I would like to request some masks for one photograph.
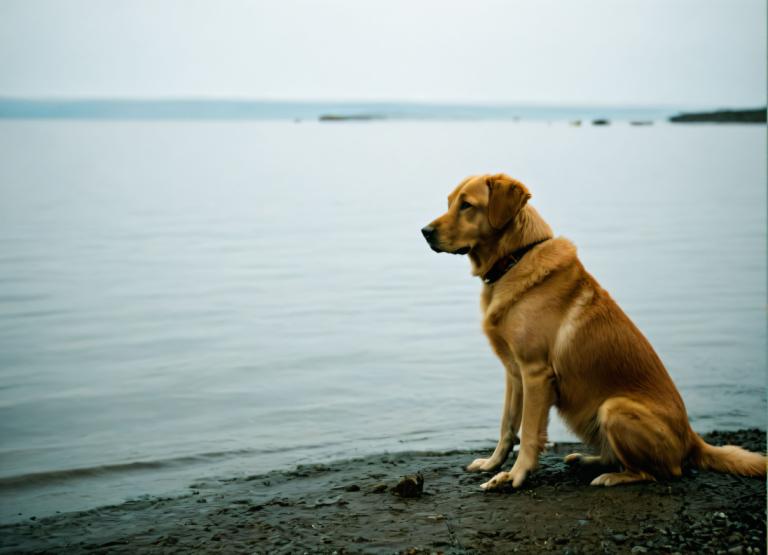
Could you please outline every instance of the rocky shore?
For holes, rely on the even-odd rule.
[[[571,444],[555,444],[542,458],[542,465],[521,489],[484,493],[478,488],[488,475],[464,473],[463,465],[488,451],[418,452],[380,455],[253,476],[191,484],[188,494],[173,498],[147,498],[85,512],[58,515],[0,527],[0,553],[406,553],[635,553],[766,553],[766,488],[763,480],[689,470],[682,479],[609,488],[588,486],[600,469],[570,468],[561,461],[564,454],[583,447]],[[736,432],[715,432],[704,437],[713,444],[734,443],[756,451],[765,451],[765,433],[756,429]]]

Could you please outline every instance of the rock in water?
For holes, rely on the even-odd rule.
[[[411,498],[420,497],[423,492],[423,488],[424,480],[423,476],[420,472],[415,475],[409,475],[403,476],[397,484],[397,485],[392,488],[392,493],[404,498]]]

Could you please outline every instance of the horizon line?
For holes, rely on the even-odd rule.
[[[314,104],[403,104],[433,106],[520,107],[583,107],[652,108],[679,108],[683,107],[723,109],[737,107],[763,108],[767,106],[767,102],[747,104],[730,104],[724,103],[714,104],[692,103],[634,103],[571,101],[547,101],[471,100],[405,99],[358,99],[277,98],[259,97],[229,96],[67,96],[27,96],[5,95],[0,93],[0,102],[18,101],[27,102],[200,102],[245,103]]]

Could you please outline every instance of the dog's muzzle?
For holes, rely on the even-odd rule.
[[[463,247],[454,251],[446,251],[438,246],[437,231],[433,226],[427,225],[421,230],[424,237],[432,250],[438,253],[445,252],[449,252],[452,254],[464,255],[470,252],[470,247]]]
[[[428,243],[432,243],[437,234],[437,230],[433,227],[428,225],[421,229],[421,231]]]
[[[424,237],[432,250],[436,252],[443,252],[437,245],[437,230],[430,225],[428,225],[421,229],[421,231]]]

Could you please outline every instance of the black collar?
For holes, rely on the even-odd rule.
[[[496,282],[502,277],[522,259],[522,257],[536,246],[549,239],[544,239],[527,245],[518,249],[512,253],[498,260],[493,266],[482,278],[483,282],[490,285]]]

